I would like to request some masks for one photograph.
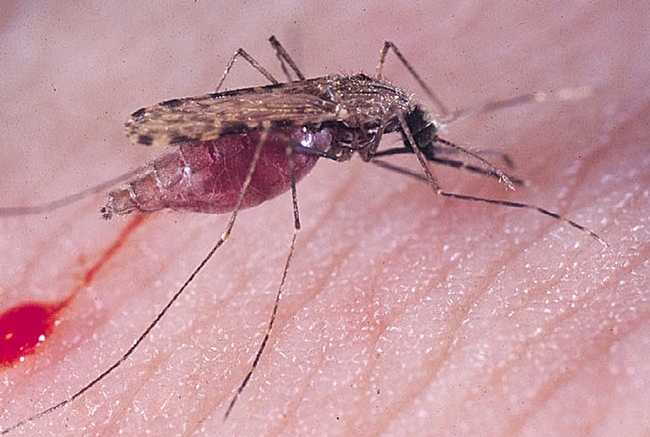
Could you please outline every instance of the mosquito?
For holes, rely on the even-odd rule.
[[[246,375],[234,393],[223,417],[227,419],[253,374],[271,337],[301,224],[297,196],[296,185],[315,165],[320,157],[341,163],[356,155],[383,168],[426,182],[438,196],[531,210],[570,225],[607,246],[600,236],[581,224],[536,205],[484,198],[444,191],[430,169],[429,162],[463,169],[496,179],[512,189],[524,181],[508,175],[483,157],[484,153],[471,151],[439,137],[439,132],[450,123],[477,114],[545,100],[546,94],[537,92],[503,100],[493,101],[465,110],[449,111],[420,77],[393,42],[384,42],[374,78],[362,73],[351,75],[331,75],[308,80],[278,40],[273,35],[269,41],[287,78],[286,82],[280,82],[242,48],[238,49],[227,64],[214,93],[196,97],[169,100],[135,111],[126,121],[126,134],[135,143],[150,146],[174,146],[151,164],[127,175],[132,180],[123,188],[109,193],[107,204],[100,211],[105,220],[134,212],[148,213],[164,209],[209,213],[229,213],[230,217],[220,238],[154,319],[121,358],[77,392],[62,402],[2,430],[4,434],[70,404],[118,368],[136,350],[230,235],[240,211],[257,205],[290,190],[293,208],[294,230],[265,334]],[[384,77],[384,67],[390,51],[401,62],[436,107],[438,115],[434,117],[407,92],[388,83]],[[225,80],[238,58],[242,58],[269,81],[270,85],[219,92]],[[414,155],[422,170],[421,174],[379,159],[401,154]],[[0,214],[30,214],[58,207],[63,203],[75,201],[78,196],[35,208],[3,208]],[[400,133],[402,141],[401,146],[379,149],[383,134]],[[581,98],[589,92],[584,87],[556,93],[563,99]],[[465,160],[449,159],[455,155],[464,155]],[[510,160],[503,154],[506,165]]]

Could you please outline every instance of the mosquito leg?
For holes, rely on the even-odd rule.
[[[431,89],[421,78],[415,70],[402,54],[393,42],[385,41],[381,53],[376,75],[379,80],[383,80],[383,71],[387,55],[389,50],[392,50],[393,52],[407,69],[423,90],[436,106],[438,109],[442,118],[446,117],[449,113],[448,109]]]
[[[576,222],[561,215],[537,206],[523,203],[499,200],[470,196],[442,191],[437,192],[442,196],[463,200],[473,201],[498,205],[514,208],[529,209],[567,224],[587,234],[602,244],[606,247],[610,247],[608,243],[604,240],[596,233],[590,229]]]
[[[218,93],[231,69],[238,58],[240,57],[247,61],[251,66],[259,72],[269,81],[273,84],[278,84],[279,82],[260,64],[250,55],[242,48],[239,48],[231,58],[226,67],[218,83],[216,88],[215,93]]]
[[[589,97],[593,94],[593,88],[590,86],[584,86],[572,88],[563,88],[556,91],[551,94],[539,91],[522,95],[507,99],[501,100],[491,100],[479,105],[468,108],[455,111],[449,111],[443,103],[423,80],[402,54],[393,42],[386,41],[382,49],[379,63],[377,69],[377,79],[383,79],[383,70],[388,51],[392,50],[393,52],[414,78],[439,110],[437,125],[442,126],[447,125],[455,122],[481,113],[492,112],[508,108],[551,100],[565,101],[566,100],[577,100]]]
[[[463,162],[449,159],[445,159],[434,157],[433,158],[427,157],[427,160],[441,165],[474,173],[484,176],[493,177],[498,179],[498,175],[481,167],[474,166]],[[375,156],[371,162],[372,163],[377,166],[399,174],[403,174],[425,182],[426,182],[426,178],[420,173],[416,173],[406,168],[378,159]],[[516,185],[523,186],[527,185],[526,181],[509,175],[507,175],[509,180]],[[413,154],[413,152],[407,149],[391,149],[390,151],[394,150],[397,152],[390,155],[403,154]],[[386,156],[385,154],[381,156]]]
[[[133,178],[137,174],[146,169],[147,166],[142,166],[137,169],[121,175],[77,193],[69,195],[59,199],[54,200],[38,205],[23,207],[0,207],[0,216],[11,216],[34,215],[43,214],[71,204],[83,199],[91,195],[103,192],[107,189],[113,187],[119,183]]]
[[[439,195],[442,191],[431,171],[427,164],[424,156],[417,145],[417,144],[410,129],[409,129],[403,112],[399,111],[398,114],[401,126],[403,127],[403,131],[405,136],[417,159],[425,174],[426,179],[433,190]]]
[[[514,169],[515,165],[513,160],[509,154],[502,150],[498,149],[473,149],[474,153],[484,158],[489,157],[495,157],[502,161],[504,165],[511,169]],[[440,146],[434,144],[433,152],[435,156],[445,155],[458,155],[459,151],[454,148],[445,147]]]
[[[457,145],[441,138],[437,137],[435,141],[450,147],[457,150],[462,153],[467,155],[475,159],[485,165],[489,170],[488,172],[494,173],[499,179],[499,181],[505,183],[509,189],[513,190],[515,189],[513,184],[509,177],[501,170],[488,161],[472,151]]]
[[[456,156],[461,153],[457,148],[448,147],[443,143],[440,145],[434,143],[430,148],[424,150],[427,160],[441,163],[447,159],[439,156],[452,155]],[[515,168],[515,164],[511,156],[503,150],[495,149],[474,149],[473,152],[482,157],[494,156],[498,158],[511,170]],[[384,149],[375,153],[372,157],[379,157],[391,155],[408,154],[412,154],[413,153],[409,147],[395,147],[388,149]],[[510,175],[509,175],[510,180],[517,179]],[[457,165],[452,164],[451,167],[457,167]],[[457,161],[449,160],[455,162]]]
[[[590,97],[593,93],[593,88],[589,86],[581,86],[583,87],[563,88],[551,93],[547,93],[540,91],[521,95],[506,99],[488,101],[472,107],[458,110],[452,112],[440,120],[441,124],[446,125],[474,116],[478,114],[498,111],[509,108],[547,101],[552,100],[561,101],[574,100],[578,100]]]
[[[495,156],[499,158],[509,169],[515,169],[515,164],[513,160],[509,154],[502,150],[484,149],[480,149],[475,152],[479,155],[484,157],[489,156]]]
[[[427,180],[432,189],[439,195],[446,197],[464,200],[480,202],[505,206],[513,208],[519,208],[532,210],[567,224],[587,234],[598,241],[605,246],[609,248],[609,244],[596,233],[588,228],[580,224],[561,215],[534,205],[522,203],[498,200],[465,195],[446,192],[441,189],[428,166],[426,162],[426,159],[416,144],[412,134],[406,123],[404,115],[401,111],[399,114],[400,122],[404,128],[404,134],[411,145],[416,156],[425,174]]]
[[[281,44],[274,36],[269,37],[269,41],[276,52],[276,56],[277,56],[281,64],[283,71],[287,77],[289,81],[293,80],[286,67],[286,64],[288,64],[296,75],[300,81],[305,81],[305,76],[301,72],[297,65],[293,60],[288,53]]]
[[[239,397],[250,380],[256,368],[267,345],[271,335],[277,315],[292,257],[295,249],[295,245],[301,225],[299,215],[293,155],[294,151],[292,145],[288,145],[286,151],[288,167],[290,176],[294,221],[294,230],[288,254],[285,263],[281,279],[276,295],[273,308],[264,337],[257,351],[252,364],[248,372],[238,387],[228,407],[224,416],[224,420],[226,420],[234,407]]]

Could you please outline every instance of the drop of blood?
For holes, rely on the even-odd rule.
[[[96,262],[87,269],[67,298],[57,302],[46,303],[31,301],[22,303],[6,310],[0,314],[0,367],[10,367],[22,360],[27,356],[35,353],[39,344],[52,334],[61,311],[66,308],[76,295],[92,282],[97,274],[105,265],[122,247],[128,236],[145,221],[145,216],[139,215],[130,221],[114,241],[103,251]]]
[[[67,300],[62,302],[47,304],[32,302],[23,303],[7,310],[0,315],[0,366],[10,367],[25,356],[33,353],[40,342],[44,341],[47,336],[52,332],[59,313],[66,305]]]

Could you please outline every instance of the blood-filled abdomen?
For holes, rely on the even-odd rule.
[[[157,158],[145,172],[130,182],[125,189],[111,192],[106,207],[101,210],[105,218],[110,218],[113,214],[121,215],[135,211],[151,212],[167,208],[178,210],[218,214],[233,211],[252,163],[256,147],[265,136],[260,156],[242,202],[241,208],[253,207],[290,189],[290,177],[287,158],[287,145],[298,145],[322,152],[327,151],[333,141],[329,129],[311,129],[304,127],[284,127],[261,131],[225,135],[212,141],[181,144],[171,152]],[[293,156],[296,181],[301,180],[316,164],[318,156],[314,154],[295,152]]]

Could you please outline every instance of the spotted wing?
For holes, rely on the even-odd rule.
[[[339,119],[336,103],[326,98],[319,97],[318,93],[297,86],[298,82],[274,86],[235,90],[230,92],[211,94],[198,97],[171,100],[136,111],[126,122],[126,134],[133,142],[146,145],[161,146],[196,141],[210,141],[227,134],[241,133],[279,125],[304,125]]]

